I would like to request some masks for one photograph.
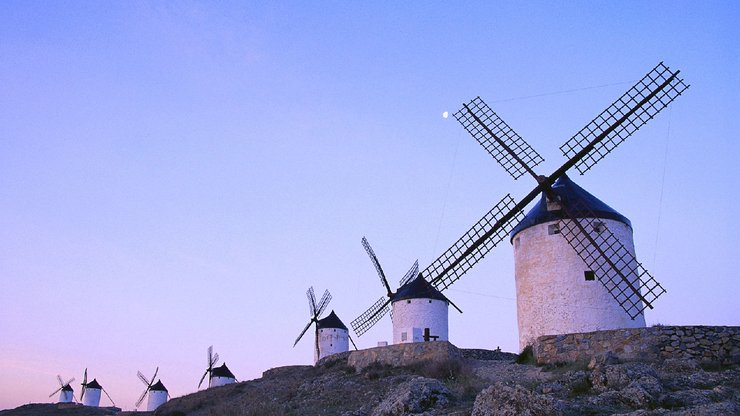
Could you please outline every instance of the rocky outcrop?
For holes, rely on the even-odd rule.
[[[544,416],[555,415],[559,413],[555,400],[548,396],[536,394],[519,385],[511,386],[507,386],[499,382],[481,392],[475,399],[472,416]]]
[[[444,409],[449,404],[450,390],[439,380],[422,377],[416,377],[406,382],[402,383],[393,389],[383,401],[372,411],[371,416],[400,416],[405,415],[420,414],[433,409]]]

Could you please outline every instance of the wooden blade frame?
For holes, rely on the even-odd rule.
[[[673,72],[661,62],[648,73],[644,77],[564,144],[560,148],[564,156],[568,158],[574,158],[596,137],[603,134],[604,138],[589,150],[586,154],[579,157],[575,167],[582,175],[663,109],[686,90],[689,86],[677,77],[679,71]]]
[[[381,297],[367,310],[357,318],[351,322],[351,326],[358,337],[361,336],[376,324],[390,309],[388,306],[391,302],[390,298]]]
[[[389,285],[385,275],[379,262],[374,252],[367,239],[364,236],[361,241],[363,246],[371,260],[378,274],[382,284],[386,288],[389,298],[393,293]]]
[[[544,161],[542,157],[498,116],[479,96],[467,104],[463,104],[463,108],[456,112],[454,116],[458,121],[505,170],[516,180],[525,173],[531,172],[534,167]],[[507,148],[513,151],[509,152]]]
[[[560,233],[617,302],[630,317],[634,319],[641,314],[646,307],[653,308],[652,303],[666,291],[642,266],[632,254],[594,213],[579,201],[574,204],[564,200],[561,204],[570,219],[560,221]]]
[[[515,203],[512,197],[508,194],[500,201],[447,250],[422,272],[421,276],[428,281],[439,290],[444,290],[455,282],[479,261],[494,247],[503,240],[523,217],[521,209],[516,210]]]
[[[415,278],[418,277],[418,272],[419,268],[418,259],[417,259],[409,270],[399,282],[399,287],[402,286],[411,281]]]

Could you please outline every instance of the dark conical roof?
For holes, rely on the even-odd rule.
[[[96,379],[91,380],[93,381],[87,383],[85,386],[88,389],[102,389],[102,386],[98,383]]]
[[[330,314],[326,317],[317,321],[317,329],[330,328],[335,328],[347,330],[347,328],[335,313],[332,309]]]
[[[68,384],[67,384],[63,386],[61,390],[64,391],[74,391],[72,387]]]
[[[438,290],[423,278],[418,276],[400,287],[392,297],[391,301],[394,302],[407,299],[435,299],[449,302],[449,300]]]
[[[150,389],[152,391],[162,391],[166,392],[168,391],[161,381],[162,380],[158,380],[157,383],[153,384]]]
[[[596,218],[611,219],[621,222],[631,227],[631,222],[624,216],[570,180],[568,176],[564,174],[553,183],[552,188],[553,192],[560,197],[564,204],[572,204],[577,201],[583,204],[595,214]],[[523,230],[534,226],[540,224],[565,218],[565,215],[562,209],[548,211],[547,206],[547,197],[543,192],[540,201],[530,210],[522,221],[514,228],[510,234],[511,238]]]
[[[234,374],[230,371],[226,365],[226,362],[219,367],[213,368],[211,374],[210,378],[217,377],[222,377],[235,378]]]

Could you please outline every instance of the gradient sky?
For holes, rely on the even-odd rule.
[[[359,240],[366,235],[392,281],[398,281],[417,257],[423,269],[507,193],[519,200],[534,186],[530,178],[512,180],[453,118],[440,117],[479,95],[546,159],[536,171],[547,174],[564,162],[557,148],[660,61],[680,71],[692,88],[585,176],[570,173],[575,181],[632,220],[638,257],[668,291],[645,316],[649,324],[738,325],[738,168],[740,3],[735,1],[571,2],[522,3],[379,2],[374,4],[338,2],[61,2],[1,1],[0,12],[0,410],[31,402],[50,402],[56,374],[80,379],[86,366],[123,409],[130,409],[144,387],[135,376],[138,369],[150,376],[156,366],[173,397],[194,391],[206,364],[205,351],[211,343],[241,381],[254,378],[270,367],[313,362],[311,336],[292,349],[293,341],[308,320],[305,289],[332,290],[331,306],[347,324],[384,293]],[[518,349],[512,251],[507,241],[445,293],[465,312],[450,312],[450,340],[460,347]],[[392,337],[388,317],[357,341],[361,348]]]

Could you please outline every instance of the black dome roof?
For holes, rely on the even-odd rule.
[[[610,219],[622,222],[631,228],[631,222],[624,216],[570,180],[568,176],[564,174],[553,183],[552,188],[553,192],[560,197],[564,204],[573,204],[575,200],[584,203],[596,216],[596,218]],[[563,219],[565,216],[562,209],[556,210],[548,211],[547,206],[547,197],[543,192],[540,200],[527,214],[523,220],[514,228],[510,234],[511,239],[517,234],[525,229],[547,222]]]
[[[211,374],[210,378],[217,377],[221,377],[236,378],[233,374],[228,368],[225,363],[219,367],[213,368]]]
[[[161,381],[162,380],[158,380],[157,383],[153,384],[150,389],[152,391],[162,391],[166,392],[168,391]]]
[[[102,386],[98,383],[96,379],[91,380],[93,381],[87,383],[85,386],[88,389],[102,389]]]
[[[330,314],[326,317],[317,321],[317,328],[321,329],[326,328],[334,328],[347,330],[347,328],[335,313],[332,309]]]
[[[449,302],[449,300],[438,290],[423,278],[418,276],[399,288],[393,296],[391,300],[393,302],[408,299],[435,299]]]

